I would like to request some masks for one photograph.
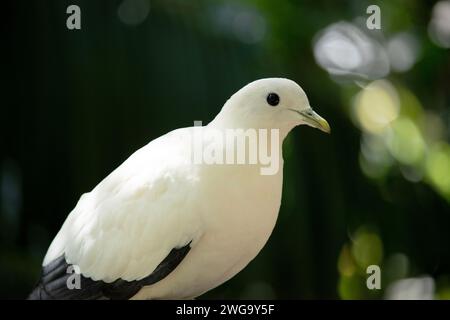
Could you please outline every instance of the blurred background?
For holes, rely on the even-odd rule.
[[[100,1],[77,0],[29,1],[20,0],[2,4],[3,42],[0,169],[0,298],[25,298],[38,278],[42,260],[48,246],[81,194],[90,190],[138,148],[174,128],[192,126],[195,119],[210,122],[230,95],[250,81],[266,77],[287,77],[299,83],[307,92],[311,105],[330,122],[331,136],[306,127],[296,128],[284,143],[285,173],[283,200],[278,223],[270,240],[258,257],[233,279],[206,294],[201,298],[368,299],[450,299],[450,1],[366,1],[356,0],[274,1],[270,0],[234,1],[142,0]],[[81,30],[68,30],[66,9],[71,3],[81,7]],[[366,267],[374,264],[381,267],[381,290],[368,290]],[[370,29],[366,26],[368,5],[379,5],[381,29]]]

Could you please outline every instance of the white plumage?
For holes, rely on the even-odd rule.
[[[91,191],[82,196],[52,243],[43,262],[43,267],[65,254],[67,263],[77,265],[83,276],[109,283],[121,279],[128,281],[139,280],[151,274],[172,249],[183,247],[190,243],[190,251],[181,262],[168,276],[153,284],[142,288],[133,298],[142,299],[152,299],[193,298],[223,283],[245,267],[260,251],[269,237],[275,224],[280,206],[282,190],[282,155],[279,151],[280,170],[275,175],[260,175],[260,164],[233,165],[221,164],[196,164],[192,162],[192,136],[193,127],[175,130],[154,140],[136,152]],[[201,130],[206,133],[210,130],[223,130],[231,128],[280,129],[280,143],[293,127],[300,124],[308,124],[329,132],[328,124],[310,109],[308,101],[302,89],[295,83],[287,79],[271,78],[256,81],[246,86],[230,98],[216,118]],[[279,98],[279,104],[272,106],[267,103],[267,95],[275,92]],[[204,149],[217,142],[212,138],[203,142]]]

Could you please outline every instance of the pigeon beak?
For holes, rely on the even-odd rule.
[[[313,110],[312,108],[308,108],[308,109],[300,111],[299,111],[292,109],[290,109],[297,112],[302,116],[302,120],[308,125],[315,128],[327,133],[330,133],[331,129],[330,126],[327,121],[314,111]]]

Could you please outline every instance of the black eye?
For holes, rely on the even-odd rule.
[[[276,106],[278,105],[280,100],[279,96],[275,93],[269,93],[266,100],[267,100],[267,103],[272,106]]]

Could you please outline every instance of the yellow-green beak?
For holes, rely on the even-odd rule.
[[[310,126],[318,129],[324,132],[329,133],[330,133],[331,129],[330,126],[327,121],[314,111],[313,111],[312,107],[305,110],[300,112],[299,112],[302,116],[305,123]]]

